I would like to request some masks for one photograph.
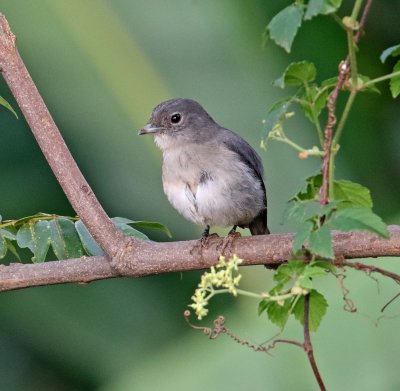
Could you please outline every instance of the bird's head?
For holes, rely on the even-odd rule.
[[[182,143],[192,142],[197,143],[205,141],[209,138],[211,132],[218,126],[203,108],[200,104],[193,100],[189,99],[178,98],[166,101],[155,107],[153,111],[150,119],[147,125],[139,131],[139,135],[152,134],[155,136],[155,141],[161,149],[180,145]]]

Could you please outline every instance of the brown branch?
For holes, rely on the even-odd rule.
[[[324,156],[322,170],[323,181],[320,190],[320,202],[323,206],[329,202],[329,178],[330,166],[332,163],[332,150],[333,130],[336,125],[337,120],[336,117],[336,104],[339,93],[345,83],[351,68],[350,54],[349,56],[339,64],[339,73],[337,82],[333,90],[328,97],[327,103],[328,117],[324,132],[324,136],[325,140],[324,145]],[[365,24],[372,4],[372,0],[368,0],[363,10],[359,25],[359,28],[353,39],[356,45],[363,35],[363,28]]]
[[[372,3],[373,0],[367,0],[367,2],[364,8],[362,15],[360,19],[359,28],[355,36],[354,37],[354,42],[357,43],[359,42],[360,38],[364,35],[364,31],[363,29],[365,25],[367,18],[369,14]]]
[[[324,149],[324,155],[322,171],[323,181],[320,190],[320,203],[325,206],[329,201],[329,176],[332,153],[332,143],[333,129],[335,126],[337,121],[335,111],[336,113],[336,104],[339,93],[345,82],[350,69],[349,66],[349,60],[344,60],[339,65],[339,73],[338,80],[333,91],[330,94],[327,101],[328,117],[324,133],[325,138]]]
[[[117,230],[106,214],[78,167],[66,145],[56,125],[34,83],[21,58],[16,47],[16,39],[10,28],[6,18],[0,14],[0,64],[1,72],[16,100],[28,123],[41,149],[51,168],[72,206],[97,242],[110,257],[115,257],[124,246],[125,239],[121,232]]]
[[[223,243],[223,238],[210,238],[207,248],[201,248],[198,241],[191,241],[164,243],[148,242],[140,243],[140,249],[135,256],[126,256],[121,264],[121,272],[112,270],[106,257],[85,257],[78,259],[48,262],[40,264],[12,264],[10,266],[0,265],[0,291],[7,291],[26,287],[74,282],[88,282],[103,279],[116,277],[121,274],[125,276],[137,277],[168,272],[176,272],[208,268],[215,264],[220,254],[220,249]],[[400,226],[389,226],[391,237],[387,240],[383,240],[372,234],[363,232],[353,232],[349,233],[333,232],[333,244],[338,266],[343,265],[342,259],[360,258],[386,256],[400,256]],[[229,249],[229,253],[235,253],[244,260],[243,265],[278,265],[290,259],[291,253],[293,234],[272,234],[262,236],[237,238]]]
[[[314,356],[313,347],[310,336],[309,319],[310,297],[309,293],[304,297],[304,342],[303,346],[305,351],[307,355],[315,377],[319,386],[322,391],[327,391],[323,381],[321,376]]]

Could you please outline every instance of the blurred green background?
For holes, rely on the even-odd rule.
[[[18,38],[18,46],[24,60],[77,162],[109,215],[160,221],[170,228],[176,240],[197,238],[202,231],[178,215],[168,203],[161,187],[160,154],[150,138],[137,136],[137,130],[146,123],[153,107],[163,100],[175,97],[189,97],[198,100],[220,124],[236,130],[258,149],[262,128],[261,122],[272,103],[286,94],[270,85],[290,62],[306,59],[316,63],[320,79],[333,76],[346,51],[345,36],[331,18],[321,17],[305,24],[297,38],[291,56],[269,43],[263,51],[261,37],[268,19],[290,2],[285,1],[135,0],[0,0],[0,7]],[[224,337],[212,342],[185,324],[182,314],[197,283],[199,272],[134,279],[123,279],[87,284],[35,288],[0,294],[0,390],[240,390],[313,390],[316,385],[304,353],[292,346],[279,346],[270,356],[252,352]],[[313,337],[317,359],[328,388],[332,390],[400,390],[398,367],[398,319],[384,319],[375,327],[380,308],[398,289],[391,281],[381,281],[379,286],[365,275],[350,272],[346,283],[359,310],[358,314],[344,313],[339,286],[331,277],[321,281],[320,288],[329,300],[330,306],[319,330]],[[342,141],[342,153],[337,161],[338,176],[362,183],[370,188],[375,202],[375,210],[389,223],[400,223],[399,189],[400,171],[399,101],[391,100],[386,85],[381,85],[382,95],[365,94],[357,99]],[[74,214],[53,176],[23,118],[18,121],[3,108],[0,112],[0,212],[6,220],[40,212]],[[300,188],[305,177],[319,168],[317,159],[300,160],[287,146],[274,143],[260,153],[264,159],[269,205],[270,227],[274,233],[289,231],[292,227],[282,225],[282,214],[287,199]],[[384,48],[399,43],[400,1],[387,0],[374,3],[367,27],[367,34],[360,45],[360,69],[363,74],[376,76],[390,71],[390,64],[383,66],[377,58]],[[227,317],[228,327],[242,337],[259,344],[275,335],[278,330],[256,314],[256,303],[245,298],[234,301],[225,296],[213,301],[208,323],[221,312]],[[243,286],[262,291],[271,286],[270,274],[262,268],[245,268]],[[291,133],[300,143],[311,146],[316,142],[308,121],[298,116],[291,123]],[[291,322],[284,337],[301,338],[301,327]],[[400,273],[399,261],[394,259],[373,261]],[[17,107],[3,81],[0,94]],[[387,313],[394,316],[400,312],[399,303],[394,303]],[[148,232],[153,240],[168,240],[161,234]]]

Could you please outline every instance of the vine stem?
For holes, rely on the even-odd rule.
[[[395,77],[400,76],[400,71],[396,71],[386,75],[370,80],[369,81],[364,83],[362,86],[363,89],[375,84],[386,80]]]
[[[313,347],[310,336],[309,321],[310,296],[309,294],[305,296],[304,305],[304,342],[303,346],[305,351],[306,352],[311,366],[315,377],[317,381],[321,391],[326,391],[326,388],[324,384],[323,380],[321,376],[314,356]]]

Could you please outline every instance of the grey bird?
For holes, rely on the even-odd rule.
[[[249,228],[252,235],[268,234],[266,189],[263,180],[263,166],[259,155],[245,140],[235,133],[217,124],[198,102],[193,100],[179,98],[166,101],[155,107],[148,124],[139,131],[139,135],[153,134],[156,145],[160,148],[163,154],[162,177],[164,191],[170,203],[187,219],[206,228],[203,234],[203,239],[209,235],[210,226],[233,227],[228,234],[233,234],[238,226],[242,228]]]

